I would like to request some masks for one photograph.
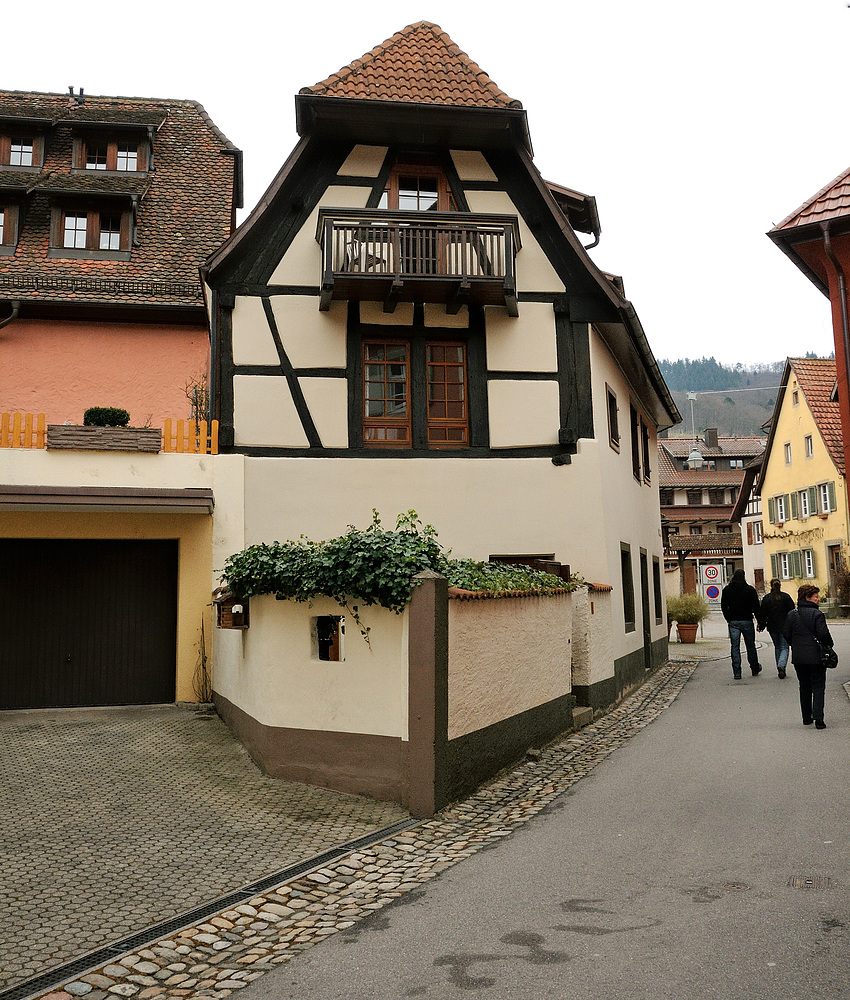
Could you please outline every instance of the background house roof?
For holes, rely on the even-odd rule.
[[[750,457],[761,454],[766,444],[766,437],[744,436],[740,437],[719,437],[717,448],[706,445],[703,438],[698,439],[700,452],[704,458],[711,457],[737,458]],[[673,456],[677,458],[685,458],[690,454],[694,443],[692,437],[668,437],[659,440],[659,448],[663,447]]]
[[[723,521],[729,521],[732,505],[662,505],[662,516],[664,520],[671,522],[690,522]]]
[[[839,405],[837,400],[831,401],[836,381],[836,363],[834,359],[788,359],[814,418],[817,427],[827,447],[829,454],[840,473],[844,474],[844,460]]]
[[[486,73],[461,50],[439,26],[427,21],[421,21],[407,26],[362,56],[314,86],[302,88],[300,93],[319,96],[474,107],[522,109],[522,104],[506,95]]]
[[[17,129],[45,136],[44,161],[40,170],[6,168],[0,174],[0,190],[10,192],[25,205],[15,254],[0,257],[0,298],[36,302],[123,304],[204,308],[197,268],[231,234],[234,209],[241,204],[241,153],[212,123],[202,106],[193,101],[93,96],[86,95],[82,103],[71,95],[0,91],[0,133]],[[72,199],[84,196],[93,199],[136,196],[136,237],[129,260],[49,257],[52,199],[64,197]],[[123,138],[131,128],[141,137],[150,135],[153,143],[150,171],[131,175],[72,169],[73,140],[81,134],[90,134],[95,125],[101,138],[110,133]]]
[[[769,231],[769,235],[813,224],[845,217],[850,214],[850,167],[837,177],[836,177]]]

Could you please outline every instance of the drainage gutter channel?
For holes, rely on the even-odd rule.
[[[152,925],[144,930],[97,949],[85,955],[0,992],[0,1000],[23,1000],[48,990],[72,978],[89,972],[124,954],[146,946],[167,935],[205,920],[223,910],[231,908],[270,888],[328,864],[356,850],[367,847],[420,824],[422,820],[408,819],[363,836],[258,880],[168,920]]]

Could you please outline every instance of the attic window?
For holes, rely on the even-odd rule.
[[[444,171],[437,165],[399,163],[392,169],[378,207],[384,208],[418,212],[435,211],[457,211],[457,206]]]
[[[75,144],[74,167],[79,170],[130,173],[144,172],[147,168],[147,142],[131,138],[119,139],[97,138],[78,139]]]
[[[36,168],[40,166],[42,161],[42,142],[40,136],[20,136],[0,135],[0,166],[16,168]]]
[[[130,209],[116,204],[108,205],[68,205],[64,207],[54,207],[51,247],[47,255],[52,258],[65,257],[103,259],[130,259],[132,216]]]

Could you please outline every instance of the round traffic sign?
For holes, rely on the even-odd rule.
[[[709,600],[715,600],[719,597],[720,593],[720,589],[715,585],[711,585],[706,588],[706,595]]]
[[[717,566],[707,566],[704,571],[705,577],[712,580],[717,579],[719,572]]]

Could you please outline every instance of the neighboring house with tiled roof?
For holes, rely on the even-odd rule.
[[[667,593],[698,591],[717,604],[720,588],[736,569],[744,568],[753,584],[760,590],[764,587],[763,563],[744,559],[745,544],[736,526],[731,519],[747,467],[765,448],[765,437],[719,437],[715,428],[708,428],[701,437],[660,437],[658,443],[658,461],[662,525],[665,543]]]
[[[194,101],[50,94],[1,91],[0,96],[0,419],[0,563],[6,571],[0,579],[0,709],[55,708],[200,700],[196,683],[202,628],[209,635],[213,557],[214,459],[195,450],[207,448],[207,434],[164,435],[166,419],[189,422],[191,386],[203,388],[209,372],[209,334],[199,266],[231,233],[241,196],[241,155]],[[78,427],[91,406],[129,410],[130,428]],[[203,412],[203,391],[194,400]]]
[[[593,709],[610,704],[666,657],[656,445],[657,431],[681,420],[623,284],[595,266],[577,232],[599,239],[599,218],[593,197],[543,179],[533,162],[526,112],[436,25],[419,21],[295,97],[299,142],[258,205],[204,269],[211,296],[214,414],[221,422],[221,447],[243,471],[246,504],[229,519],[244,528],[244,543],[299,536],[326,538],[369,520],[376,506],[386,518],[414,507],[456,556],[535,561],[571,569],[611,590],[603,640],[594,644],[595,665],[563,677],[561,693]],[[349,760],[367,761],[399,776],[409,749],[405,716],[382,720],[384,739],[364,729],[365,707],[353,697],[309,732],[287,686],[316,672],[307,661],[263,651],[307,649],[289,638],[276,602],[260,600],[249,643],[240,650],[224,636],[216,655],[216,699],[222,714],[237,732],[252,734],[252,753],[280,775],[294,773],[279,747],[291,747],[303,773],[330,782],[375,780],[375,775],[352,775]],[[522,722],[499,718],[447,741],[445,760],[505,761],[534,730],[540,740],[565,724],[565,701],[547,696],[528,704]],[[601,596],[583,620],[586,638],[602,625]]]
[[[160,425],[165,417],[188,417],[185,384],[204,375],[208,367],[208,334],[199,266],[232,232],[241,198],[241,153],[219,131],[199,104],[189,101],[1,91],[0,96],[0,323],[14,316],[0,331],[0,411],[43,412],[50,423],[81,422],[83,411],[93,405],[117,405],[130,411],[132,423]]]
[[[846,355],[846,345],[850,344],[850,311],[847,304],[847,287],[850,276],[850,168],[833,180],[768,232],[770,238],[831,302],[841,434],[840,447],[845,468],[850,462],[850,358]]]
[[[767,510],[764,532],[766,559],[772,576],[788,582],[789,590],[804,582],[811,582],[820,587],[828,587],[832,598],[836,593],[836,576],[844,570],[848,540],[846,481],[840,426],[840,408],[837,396],[836,362],[832,359],[791,358],[787,361],[777,398],[765,453],[755,488]]]

